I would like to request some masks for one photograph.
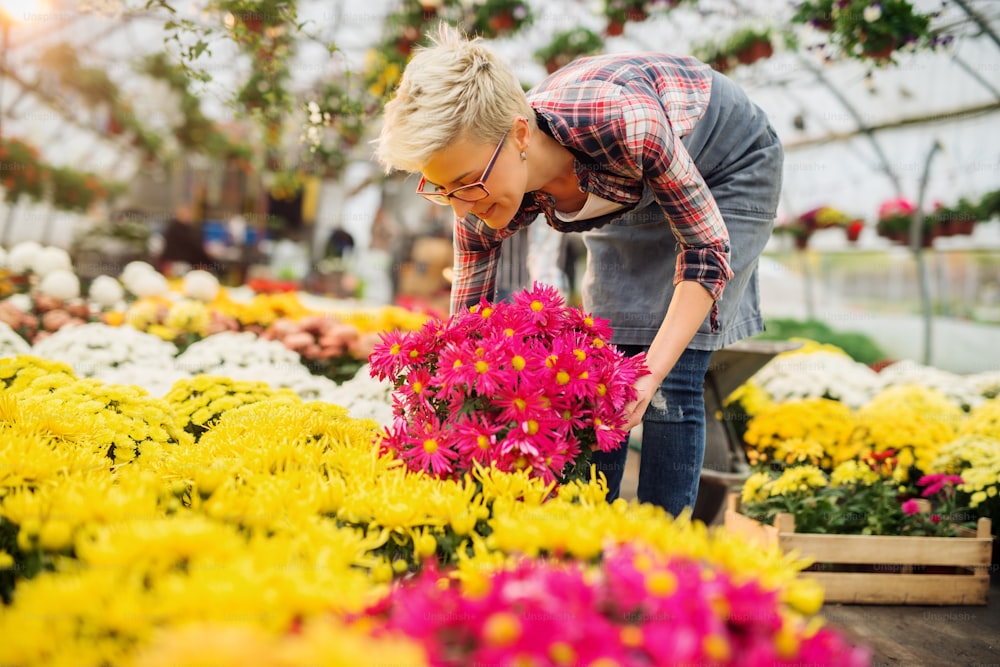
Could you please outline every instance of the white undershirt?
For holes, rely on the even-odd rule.
[[[589,192],[584,205],[580,210],[573,212],[564,212],[556,210],[555,214],[558,219],[567,222],[590,219],[605,215],[621,209],[626,208],[626,205],[604,199]]]

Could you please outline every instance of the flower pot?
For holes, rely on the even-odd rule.
[[[501,35],[505,34],[513,30],[515,26],[515,20],[513,14],[509,11],[504,11],[491,17],[488,22],[490,27],[496,34]]]
[[[848,224],[845,228],[846,235],[849,242],[853,243],[857,242],[864,227],[863,221],[855,220]]]
[[[970,218],[959,218],[948,221],[948,227],[952,235],[970,235],[974,233],[976,221]]]
[[[880,62],[885,62],[891,59],[891,57],[897,46],[896,42],[889,42],[881,46],[870,46],[866,44],[862,44],[862,55],[870,59]]]
[[[772,56],[774,51],[771,42],[765,39],[760,39],[753,42],[736,52],[737,61],[743,64],[751,64],[758,60]]]
[[[623,34],[624,30],[624,23],[620,21],[612,19],[608,23],[605,30],[605,34],[609,36],[619,36]]]
[[[625,18],[630,21],[641,22],[646,20],[649,15],[644,9],[636,7],[625,9]]]

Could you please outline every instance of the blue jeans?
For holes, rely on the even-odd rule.
[[[686,349],[661,385],[643,417],[642,447],[638,487],[638,501],[660,506],[675,517],[686,507],[694,508],[704,456],[706,422],[704,396],[704,382],[712,351]],[[592,461],[607,478],[609,489],[608,502],[615,500],[619,495],[629,447],[625,442],[618,450],[608,453],[594,452]],[[645,346],[619,345],[621,351],[631,356],[645,350]]]

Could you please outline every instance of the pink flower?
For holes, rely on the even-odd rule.
[[[902,197],[888,200],[881,204],[878,212],[879,218],[883,218],[901,215],[908,215],[914,212],[916,208],[910,201]]]
[[[634,381],[647,371],[644,356],[626,357],[603,337],[611,333],[605,321],[595,319],[574,308],[567,308],[554,288],[539,285],[514,295],[511,302],[483,302],[444,321],[431,320],[418,332],[385,334],[370,355],[371,375],[394,382],[393,408],[396,422],[381,435],[381,448],[398,453],[411,469],[424,470],[439,476],[459,478],[476,464],[496,464],[501,470],[525,470],[548,481],[566,481],[562,476],[572,470],[582,473],[592,444],[607,452],[622,445],[625,437],[623,406],[635,397]]]
[[[397,583],[387,597],[364,612],[368,618],[381,622],[379,633],[401,633],[422,644],[432,665],[452,667],[477,664],[593,664],[599,660],[630,667],[687,663],[756,667],[798,664],[855,667],[870,664],[870,650],[851,645],[832,628],[811,629],[788,616],[776,590],[764,588],[759,582],[734,581],[728,573],[695,560],[669,558],[650,549],[622,546],[609,548],[592,568],[581,563],[522,559],[490,575],[489,585],[472,597],[463,595],[462,588],[431,565],[413,578]],[[779,645],[792,647],[792,653],[779,653]]]
[[[917,514],[920,512],[920,507],[916,500],[912,498],[902,503],[902,510],[905,515],[909,516]]]
[[[917,482],[918,486],[925,487],[921,494],[924,497],[932,497],[947,487],[951,487],[959,485],[963,483],[962,477],[958,475],[952,475],[941,473],[922,476]]]

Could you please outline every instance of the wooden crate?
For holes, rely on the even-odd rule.
[[[733,493],[728,496],[725,517],[725,529],[763,546],[779,545],[783,552],[797,551],[801,557],[814,562],[803,574],[819,582],[825,588],[825,601],[852,604],[922,605],[986,605],[989,590],[992,547],[991,521],[981,517],[975,531],[963,528],[957,537],[869,536],[795,533],[794,516],[787,514],[777,515],[774,526],[763,524],[741,513],[739,493]]]

